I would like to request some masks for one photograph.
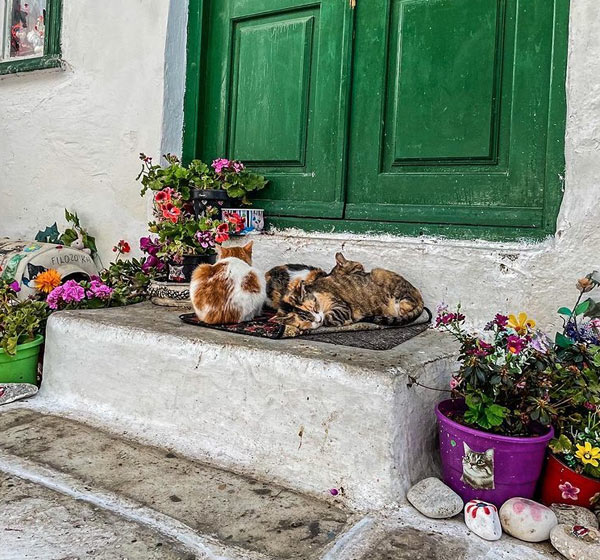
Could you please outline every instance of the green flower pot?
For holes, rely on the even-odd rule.
[[[0,383],[24,383],[37,384],[37,364],[41,345],[45,339],[42,335],[37,335],[35,339],[29,342],[18,345],[16,356],[8,356],[3,349],[0,349]]]

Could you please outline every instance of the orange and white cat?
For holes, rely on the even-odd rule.
[[[252,267],[252,241],[242,247],[217,247],[218,260],[214,265],[204,264],[197,267],[193,273],[190,288],[190,297],[195,313],[201,321],[210,324],[224,324],[248,321],[260,314],[266,299],[266,286],[264,274]]]

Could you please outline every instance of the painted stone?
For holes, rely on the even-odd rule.
[[[474,533],[485,540],[494,541],[500,539],[502,535],[502,529],[496,506],[486,502],[478,500],[472,500],[465,505],[465,525]]]
[[[449,518],[459,514],[463,508],[463,502],[459,495],[457,494],[439,479],[432,477],[423,480],[416,484],[408,491],[407,496],[408,501],[421,513],[429,518],[440,519]]]
[[[568,504],[555,504],[550,505],[550,508],[556,515],[559,524],[572,525],[579,525],[596,529],[599,527],[597,518],[593,512],[586,508]]]
[[[25,383],[10,383],[8,384],[0,384],[0,405],[12,402],[35,395],[38,391],[38,387],[36,385]]]
[[[504,531],[516,538],[528,542],[541,542],[546,540],[550,537],[550,532],[558,523],[556,515],[551,509],[536,502],[525,498],[516,497],[508,500],[502,506],[499,514],[502,527]]]
[[[553,546],[558,552],[566,558],[573,560],[596,560],[600,559],[600,533],[597,529],[589,528],[579,525],[572,525],[560,524],[553,528],[550,535],[550,539]]]

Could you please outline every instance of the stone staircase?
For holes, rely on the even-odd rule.
[[[548,546],[531,547],[507,537],[490,544],[470,534],[459,518],[443,522],[425,519],[403,501],[410,484],[437,471],[433,407],[440,393],[418,386],[408,387],[409,376],[432,388],[446,388],[454,359],[454,345],[431,330],[390,351],[362,350],[294,339],[277,341],[239,336],[182,324],[174,311],[142,304],[122,309],[64,312],[53,315],[48,323],[43,386],[37,397],[0,408],[0,560],[153,559],[266,560],[405,560],[540,559],[554,557]]]
[[[347,502],[359,509],[379,509],[402,500],[408,488],[416,481],[436,471],[434,406],[441,394],[437,391],[407,386],[409,374],[427,386],[447,389],[455,354],[453,341],[430,330],[389,351],[375,351],[293,339],[273,340],[238,335],[182,324],[176,311],[145,303],[125,308],[90,311],[73,311],[54,314],[48,322],[43,382],[39,397],[54,409],[71,413],[85,421],[125,429],[150,443],[175,449],[181,454],[253,476],[262,477],[317,496],[343,486]]]
[[[366,514],[350,509],[344,496],[323,495],[320,499],[265,481],[225,471],[179,455],[171,450],[149,446],[65,417],[43,413],[26,404],[4,406],[0,412],[0,559],[5,560],[70,560],[90,558],[106,560],[195,560],[449,560],[504,559],[541,560],[553,557],[549,546],[529,546],[507,537],[490,544],[470,534],[460,520],[441,522],[426,519],[407,506]]]

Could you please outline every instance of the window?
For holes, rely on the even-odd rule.
[[[341,231],[387,231],[401,233],[440,233],[466,237],[533,238],[553,234],[561,196],[564,139],[568,1],[551,0],[357,0],[356,4],[341,0],[190,0],[184,157],[210,160],[218,156],[240,159],[271,180],[259,203],[278,224]]]
[[[61,0],[0,0],[0,74],[4,74],[60,66],[60,18]]]

